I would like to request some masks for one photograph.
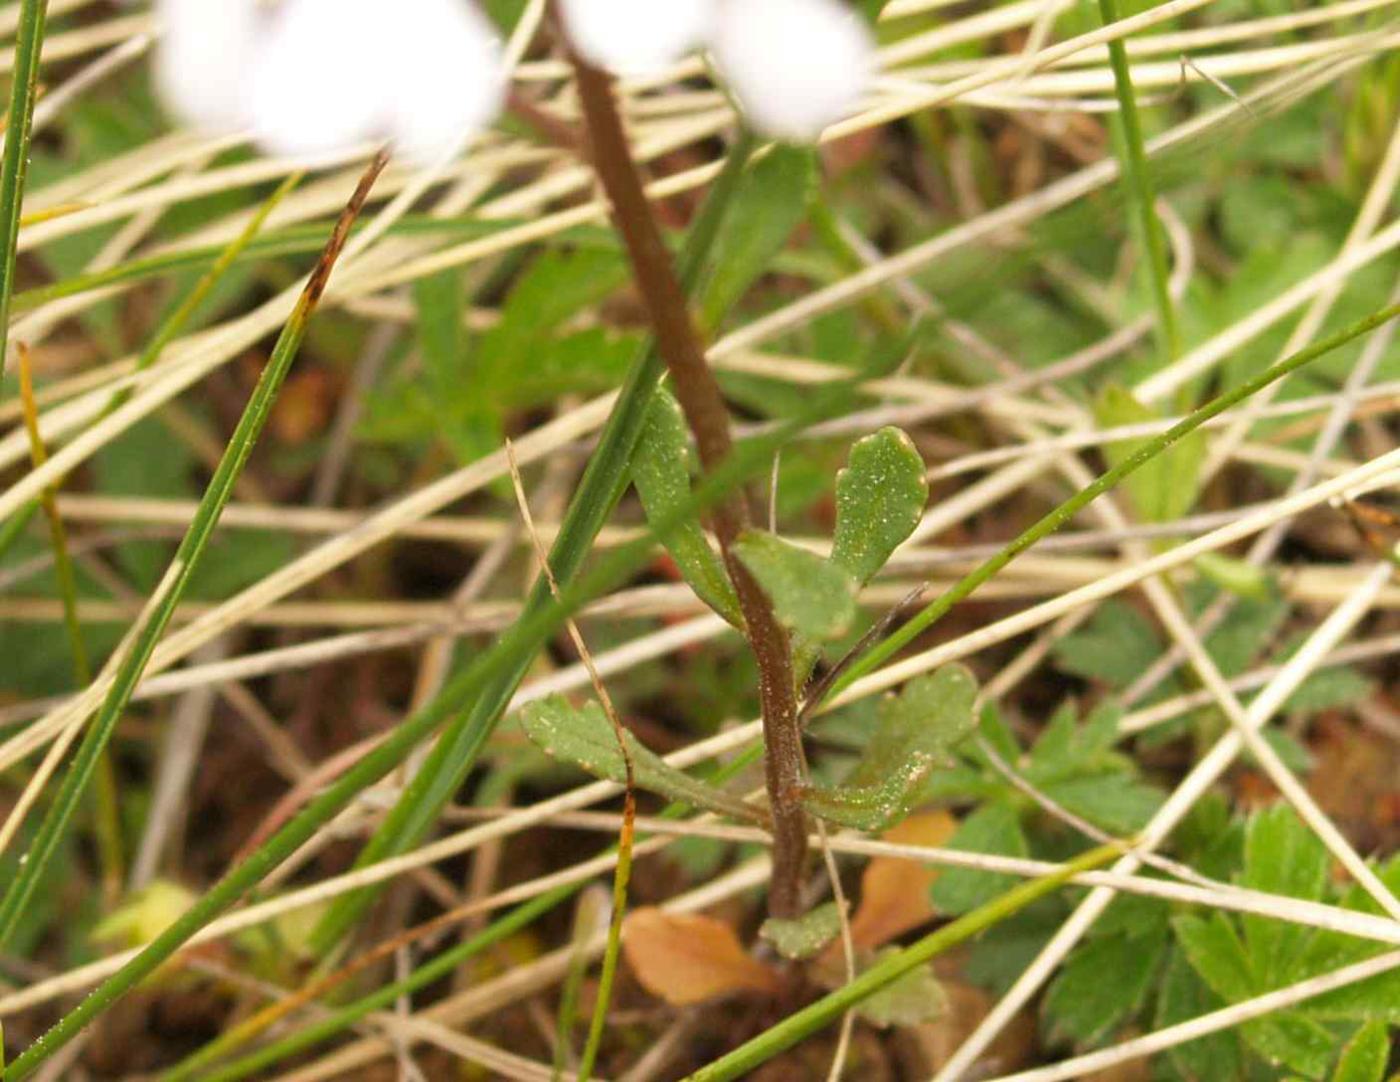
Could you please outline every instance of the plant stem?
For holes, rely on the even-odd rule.
[[[694,435],[703,469],[710,473],[728,458],[733,450],[729,414],[718,385],[704,355],[686,298],[674,271],[629,148],[613,94],[612,78],[569,50],[588,136],[588,149],[632,261],[635,279],[652,324],[659,352],[667,365],[677,399]],[[767,596],[734,553],[734,546],[750,523],[748,504],[741,489],[716,505],[711,517],[725,563],[736,591],[748,639],[758,666],[761,709],[765,735],[765,779],[774,822],[774,870],[769,902],[772,916],[788,919],[799,915],[801,882],[807,848],[807,827],[799,796],[802,781],[801,752],[791,648],[788,635],[776,617]]]
[[[852,981],[787,1018],[725,1056],[688,1076],[684,1082],[722,1082],[741,1077],[820,1029],[840,1019],[845,1012],[915,968],[1005,920],[1062,886],[1077,874],[1097,868],[1123,854],[1123,848],[1115,845],[1095,849],[1063,865],[1058,871],[1020,885],[949,924],[943,926],[907,948],[882,959]]]
[[[1157,335],[1162,365],[1179,356],[1181,345],[1177,318],[1169,287],[1169,268],[1163,231],[1155,207],[1156,197],[1148,163],[1143,132],[1125,44],[1121,38],[1114,38],[1108,45],[1122,127],[1122,167],[1124,183],[1137,210],[1157,318]],[[1119,20],[1118,0],[1098,0],[1102,18],[1107,26]]]
[[[4,138],[3,159],[0,163],[0,376],[3,376],[8,345],[10,304],[13,290],[21,210],[30,157],[30,141],[40,59],[47,18],[47,0],[21,0],[13,65],[12,89]]]

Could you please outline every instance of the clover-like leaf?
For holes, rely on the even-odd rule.
[[[671,522],[692,499],[687,430],[679,404],[667,391],[658,391],[649,409],[647,420],[633,460],[633,481],[650,522]],[[685,579],[699,598],[734,626],[741,626],[738,602],[721,560],[712,548],[698,520],[692,515],[666,531],[662,541]]]
[[[884,566],[898,546],[907,540],[919,523],[928,495],[924,464],[911,439],[897,427],[887,427],[858,441],[852,448],[847,466],[837,474],[836,488],[837,517],[831,559],[864,585]]]
[[[734,552],[757,581],[772,603],[776,616],[783,625],[809,641],[839,638],[849,630],[856,614],[856,583],[845,570],[807,550],[784,541],[772,534],[760,531],[748,531],[734,545]]]
[[[877,725],[861,759],[844,784],[837,787],[809,786],[802,797],[808,810],[822,819],[864,830],[882,830],[906,814],[932,770],[952,763],[951,750],[976,727],[974,704],[978,688],[974,676],[963,666],[951,665],[909,681],[901,694],[882,700]]]
[[[592,775],[621,784],[627,781],[626,765],[614,728],[601,707],[593,701],[578,709],[559,696],[528,704],[521,712],[522,726],[529,739],[556,760],[576,765]],[[724,791],[708,785],[667,764],[628,732],[624,734],[637,786],[679,802],[746,821],[765,822],[763,811]]]
[[[791,960],[806,960],[817,955],[840,934],[841,916],[837,903],[831,902],[815,908],[795,919],[770,918],[764,922],[759,931],[760,937],[769,942],[780,955]]]

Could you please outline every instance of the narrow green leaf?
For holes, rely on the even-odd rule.
[[[811,910],[799,918],[788,920],[773,918],[767,919],[759,929],[759,936],[769,942],[780,955],[791,960],[804,960],[814,957],[840,935],[841,915],[837,903],[829,902]]]
[[[11,92],[4,135],[3,159],[0,163],[0,375],[4,374],[9,338],[10,313],[14,282],[19,229],[25,185],[31,156],[32,119],[37,95],[38,76],[48,10],[47,0],[22,0],[18,6],[18,20],[12,66]]]
[[[747,171],[735,196],[728,225],[715,246],[714,270],[702,294],[701,306],[703,326],[713,329],[759,277],[766,273],[806,214],[809,193],[816,176],[816,153],[808,147],[778,146]]]
[[[876,730],[854,770],[844,784],[838,787],[809,786],[804,792],[804,805],[815,815],[840,824],[867,830],[882,830],[904,816],[920,793],[922,784],[935,769],[953,763],[952,749],[977,726],[973,708],[978,688],[974,676],[962,666],[951,665],[911,680],[899,695],[886,697],[880,703]]]
[[[662,390],[654,396],[632,466],[633,481],[650,522],[673,521],[677,509],[689,503],[692,494],[687,428],[679,405],[670,393]],[[665,535],[663,542],[684,577],[698,597],[737,628],[742,624],[738,603],[722,561],[712,548],[698,520],[692,516]]]
[[[777,618],[788,629],[799,633],[807,642],[837,639],[848,632],[856,615],[856,583],[843,569],[811,552],[763,531],[748,531],[735,543],[734,552],[757,581],[772,603]]]
[[[1381,1022],[1372,1022],[1362,1027],[1346,1046],[1331,1078],[1331,1082],[1383,1082],[1390,1054],[1390,1028]]]
[[[1166,522],[1186,514],[1196,502],[1200,473],[1207,450],[1204,433],[1194,432],[1178,441],[1174,447],[1163,451],[1125,481],[1125,487],[1140,517],[1147,522]],[[1100,395],[1094,406],[1095,419],[1105,428],[1158,420],[1158,414],[1135,399],[1130,391],[1118,384],[1110,384]],[[1148,438],[1113,441],[1105,445],[1104,452],[1111,466],[1119,466],[1152,441]]]
[[[553,758],[577,766],[596,777],[623,784],[627,782],[626,765],[612,725],[600,705],[593,701],[578,709],[559,696],[529,704],[521,712],[521,725],[529,739]],[[698,808],[750,822],[764,822],[761,810],[726,792],[707,785],[670,766],[643,745],[629,732],[624,732],[637,786]]]
[[[856,1009],[861,1018],[880,1028],[914,1026],[933,1021],[945,1014],[948,1008],[947,994],[929,963],[912,969],[865,999]],[[899,953],[897,948],[883,950],[878,957],[882,958]]]
[[[887,427],[857,442],[852,448],[847,467],[838,473],[836,485],[837,518],[831,559],[864,585],[882,568],[899,545],[909,538],[920,521],[928,496],[924,463],[909,437],[898,428]]]

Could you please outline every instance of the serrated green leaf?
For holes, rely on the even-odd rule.
[[[1242,1036],[1251,1049],[1275,1066],[1283,1066],[1298,1072],[1306,1078],[1315,1079],[1323,1077],[1336,1051],[1336,1039],[1329,1030],[1297,1010],[1283,1010],[1267,1016],[1246,1022],[1241,1027]]]
[[[679,405],[669,392],[660,389],[654,397],[640,442],[633,458],[633,480],[648,518],[651,522],[674,521],[678,512],[690,503],[692,494],[686,424]],[[712,548],[699,522],[692,516],[661,538],[686,581],[700,599],[736,627],[742,624],[738,603],[722,561]]]
[[[1247,823],[1242,885],[1256,890],[1312,901],[1323,900],[1330,860],[1325,846],[1297,817],[1289,806],[1281,804],[1256,812]],[[1241,920],[1254,974],[1264,989],[1274,987],[1294,975],[1300,949],[1311,935],[1310,930],[1289,922],[1248,915]]]
[[[816,157],[810,148],[780,145],[750,167],[734,197],[725,229],[717,240],[711,276],[703,291],[700,305],[704,326],[714,329],[759,277],[766,273],[806,215],[810,190],[816,179]]]
[[[774,918],[767,919],[759,929],[759,936],[769,942],[780,955],[791,960],[805,960],[815,956],[840,935],[841,915],[837,903],[830,902],[813,909],[799,918],[789,920]]]
[[[1223,1006],[1223,1001],[1204,984],[1180,951],[1173,949],[1170,953],[1158,992],[1155,1026],[1161,1029],[1204,1015]],[[1168,1051],[1171,1061],[1183,1078],[1196,1082],[1239,1082],[1243,1077],[1240,1038],[1234,1031],[1225,1031],[1212,1034],[1175,1046]]]
[[[1144,1000],[1156,974],[1167,942],[1167,937],[1159,925],[1159,933],[1144,936],[1110,935],[1089,940],[1074,951],[1048,990],[1043,1006],[1045,1030],[1052,1041],[1067,1041],[1077,1045],[1095,1045],[1136,1012]]]
[[[1018,814],[1009,804],[999,801],[983,805],[966,818],[947,844],[948,848],[969,852],[1025,858],[1029,850]],[[948,868],[941,872],[932,889],[932,900],[938,909],[953,916],[966,913],[1009,889],[1015,882],[1014,878],[997,873],[961,868]]]
[[[1161,642],[1152,624],[1138,610],[1118,600],[1107,601],[1083,628],[1061,639],[1052,649],[1058,668],[1066,673],[1103,682],[1112,688],[1120,689],[1129,685],[1153,663],[1161,653]]]
[[[1379,1021],[1364,1025],[1347,1044],[1331,1077],[1331,1082],[1383,1082],[1390,1053],[1390,1040],[1389,1027]]]
[[[1205,434],[1198,430],[1154,458],[1125,480],[1124,485],[1141,518],[1149,522],[1167,522],[1184,515],[1195,503],[1201,470],[1207,449]],[[1101,427],[1108,428],[1158,420],[1155,412],[1135,399],[1130,391],[1118,384],[1111,384],[1101,393],[1094,407],[1095,418]],[[1104,452],[1111,465],[1116,465],[1127,459],[1145,443],[1145,439],[1128,439],[1105,444]]]
[[[858,441],[852,448],[847,466],[837,474],[836,486],[837,515],[831,560],[846,570],[862,586],[882,568],[896,549],[911,535],[921,519],[928,496],[924,462],[908,436],[898,428],[887,427]]]
[[[1220,913],[1207,917],[1184,915],[1173,920],[1172,925],[1177,942],[1194,971],[1216,995],[1228,1003],[1241,1001],[1252,996],[1255,985],[1251,961],[1243,943],[1229,920]]]
[[[1194,563],[1198,571],[1208,579],[1236,596],[1261,600],[1269,598],[1274,590],[1271,578],[1266,570],[1246,561],[1207,551],[1196,558]]]
[[[837,638],[849,631],[856,614],[856,583],[846,571],[811,552],[763,531],[747,531],[735,545],[734,553],[754,577],[772,603],[775,614],[783,625],[809,641],[822,641]]]
[[[528,704],[521,712],[521,723],[527,737],[553,758],[579,767],[592,775],[621,784],[626,784],[626,765],[613,727],[600,705],[593,701],[578,709],[559,696]],[[724,791],[708,785],[672,767],[640,743],[629,731],[625,735],[637,786],[679,802],[746,821],[763,821],[763,815],[757,808]]]
[[[1118,771],[1084,775],[1044,784],[1043,789],[1053,800],[1105,830],[1118,835],[1128,835],[1142,828],[1162,804],[1164,797],[1160,791],[1125,771]]]
[[[1082,770],[1087,767],[1102,767],[1101,759],[1117,742],[1119,725],[1122,715],[1121,707],[1106,703],[1093,710],[1081,725],[1078,720],[1078,713],[1073,703],[1067,703],[1057,710],[1036,741],[1030,752],[1030,765],[1038,780],[1046,781]]]
[[[858,1015],[875,1026],[883,1028],[916,1026],[936,1019],[945,1014],[948,1008],[947,996],[930,963],[913,969],[862,1001],[856,1009]],[[898,951],[896,947],[880,952],[876,959]]]
[[[845,783],[837,787],[809,786],[803,793],[803,803],[814,815],[840,824],[866,830],[883,830],[906,814],[928,776],[938,767],[955,762],[950,750],[976,727],[973,708],[977,692],[976,680],[964,667],[951,665],[911,680],[899,695],[885,697],[880,704],[876,728],[862,756]]]

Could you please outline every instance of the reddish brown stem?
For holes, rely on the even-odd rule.
[[[657,349],[668,368],[674,391],[694,435],[703,468],[710,472],[728,457],[732,446],[729,415],[717,383],[707,363],[693,319],[634,162],[616,105],[611,78],[571,52],[586,130],[588,150],[625,243],[656,340]],[[790,919],[800,913],[800,890],[807,849],[807,823],[798,798],[802,781],[802,758],[790,642],[766,595],[733,552],[733,546],[750,522],[746,499],[740,491],[723,500],[713,511],[713,525],[740,604],[747,636],[759,670],[759,688],[766,747],[765,773],[774,826],[773,872],[769,902],[771,915]]]

